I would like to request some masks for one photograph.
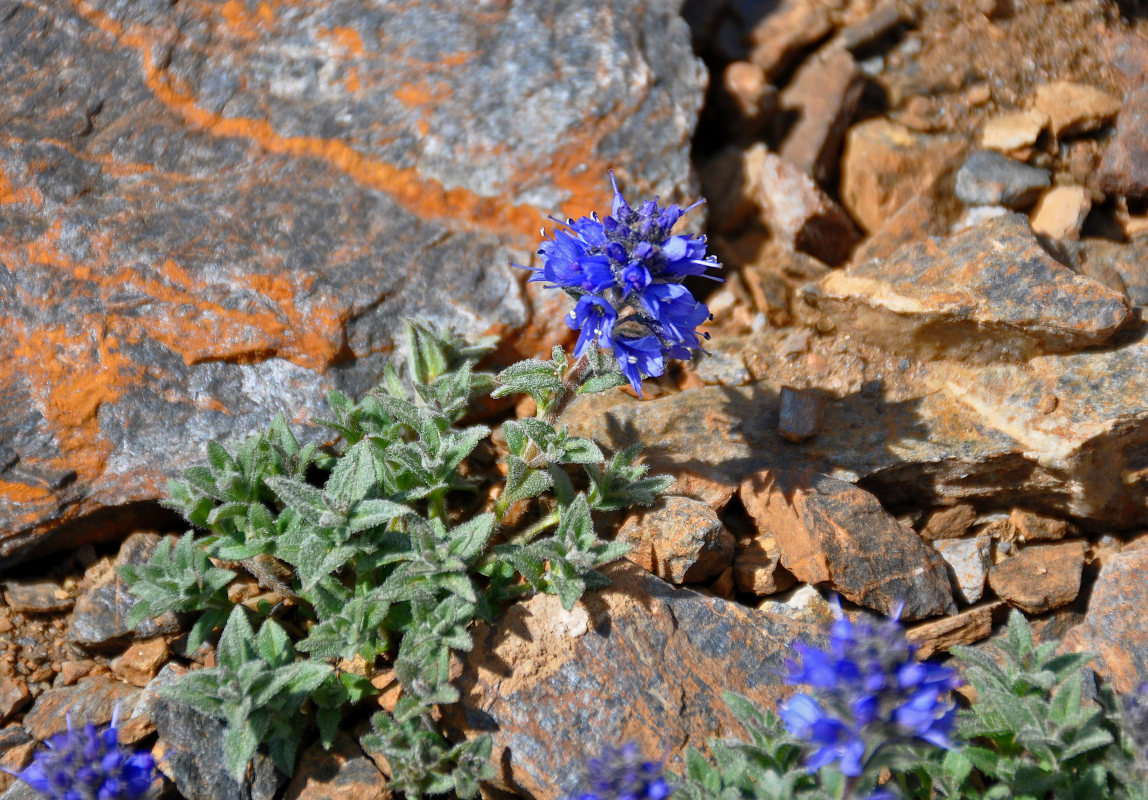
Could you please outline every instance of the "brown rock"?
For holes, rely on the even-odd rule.
[[[9,581],[4,584],[4,601],[16,611],[24,613],[47,613],[68,610],[75,601],[57,582],[45,581]]]
[[[1065,651],[1094,653],[1098,656],[1091,666],[1118,692],[1134,692],[1141,683],[1148,681],[1148,618],[1143,611],[1148,605],[1148,583],[1143,579],[1148,572],[1148,548],[1140,547],[1112,556],[1104,563],[1090,596],[1088,610],[1082,623],[1068,632],[1061,645]]]
[[[0,674],[0,724],[5,723],[14,714],[22,709],[32,699],[23,676],[15,675],[7,676]]]
[[[688,497],[666,496],[649,509],[643,509],[631,515],[618,531],[617,538],[632,545],[627,559],[665,580],[677,584],[702,581],[720,574],[733,560],[734,540],[714,511],[707,504]]]
[[[829,35],[834,28],[829,11],[829,4],[812,0],[785,0],[763,19],[751,32],[749,38],[752,46],[750,60],[762,68],[770,81],[787,70],[801,54]]]
[[[724,92],[718,106],[726,122],[726,137],[732,141],[750,141],[760,136],[774,122],[778,100],[777,89],[767,82],[764,72],[758,65],[744,61],[733,61],[722,71],[721,85]]]
[[[86,660],[68,660],[61,663],[61,667],[53,684],[56,687],[62,687],[74,685],[82,678],[90,673],[96,665],[96,661]]]
[[[760,143],[747,152],[745,162],[747,184],[760,209],[762,219],[777,239],[795,250],[809,254],[830,265],[838,264],[846,258],[859,235],[845,211],[821,191],[806,172],[782,158],[768,151]]]
[[[1062,540],[1069,531],[1069,525],[1067,521],[1035,513],[1018,508],[1011,511],[1009,521],[1021,542],[1050,541]]]
[[[950,539],[962,537],[969,529],[975,520],[977,515],[973,506],[966,504],[958,504],[951,507],[935,510],[929,514],[919,532],[921,537],[927,540]]]
[[[1048,115],[1052,132],[1058,138],[1092,131],[1114,118],[1121,109],[1121,103],[1119,99],[1093,86],[1067,81],[1058,81],[1037,86],[1032,102],[1034,109]]]
[[[110,722],[114,708],[118,704],[125,709],[130,708],[137,698],[140,690],[122,683],[106,675],[87,677],[74,686],[49,689],[39,696],[24,718],[23,725],[33,737],[42,741],[53,734],[66,730],[66,717],[69,713],[76,723],[82,721],[101,726]]]
[[[912,244],[926,240],[929,236],[944,236],[951,233],[951,226],[944,209],[940,207],[933,196],[933,191],[912,198],[902,206],[890,217],[881,222],[881,227],[875,230],[853,251],[852,263],[861,264],[874,260],[888,258]]]
[[[18,772],[31,763],[35,750],[40,744],[29,737],[20,725],[15,724],[0,731],[0,794],[5,793],[18,779],[8,771]]]
[[[1139,87],[1148,71],[1148,37],[1135,32],[1110,31],[1104,42],[1106,59],[1115,69],[1113,75],[1117,80],[1121,90],[1127,92]]]
[[[757,207],[746,169],[746,152],[734,147],[727,147],[714,156],[701,162],[698,169],[702,192],[707,200],[711,230],[716,234],[736,231],[757,215]],[[729,257],[723,254],[723,260],[728,261]]]
[[[1061,352],[1101,344],[1133,319],[1123,297],[1059,264],[1041,248],[1023,216],[1010,213],[945,239],[912,245],[885,262],[869,262],[827,275],[817,286],[816,304],[833,315],[838,325],[875,344],[925,359],[942,357],[974,361],[1027,357],[1042,352]]]
[[[762,597],[769,596],[786,590],[794,584],[794,577],[780,565],[781,553],[773,536],[769,532],[758,530],[753,536],[738,540],[733,569],[733,577],[739,591]]]
[[[461,703],[443,708],[446,722],[466,736],[489,731],[494,742],[495,788],[546,800],[573,796],[583,775],[586,742],[635,740],[646,753],[658,753],[674,771],[684,769],[684,749],[709,736],[735,736],[744,734],[719,697],[724,690],[740,691],[762,707],[772,707],[792,691],[779,677],[795,639],[821,644],[824,629],[670,585],[624,560],[604,568],[612,585],[587,594],[571,612],[565,612],[555,596],[539,595],[509,608],[493,625],[478,627],[460,684]],[[593,712],[587,712],[587,698],[593,698]]]
[[[1104,192],[1125,197],[1148,197],[1148,83],[1128,94],[1116,122],[1116,133],[1106,146],[1098,177],[1099,186]]]
[[[864,79],[851,54],[845,50],[835,50],[820,58],[811,59],[802,66],[780,96],[780,105],[782,112],[796,117],[796,121],[790,128],[780,148],[780,156],[807,171],[819,184],[826,185],[836,176],[843,137],[857,109],[864,86]]]
[[[941,175],[955,168],[966,146],[960,139],[916,133],[882,117],[852,125],[847,134],[841,164],[841,202],[865,231],[874,232],[882,228],[885,222],[912,199],[928,191]]]
[[[1046,191],[1037,201],[1030,215],[1031,227],[1035,233],[1046,235],[1055,239],[1078,239],[1085,219],[1091,209],[1091,194],[1085,186],[1057,186]]]
[[[455,326],[470,336],[497,329],[510,341],[529,314],[518,273],[504,265],[536,248],[539,219],[609,209],[608,167],[614,166],[630,197],[685,198],[690,167],[689,144],[707,80],[675,1],[654,0],[638,13],[626,2],[478,8],[466,0],[367,8],[355,0],[304,0],[289,7],[240,3],[158,4],[145,13],[127,13],[113,0],[6,5],[0,23],[5,146],[0,154],[0,256],[6,281],[0,304],[0,439],[17,457],[0,475],[0,567],[97,538],[113,540],[153,511],[167,479],[203,459],[206,439],[237,442],[281,412],[296,424],[328,413],[325,397],[332,387],[360,396],[398,353],[402,317]],[[329,434],[311,427],[303,435],[322,440]]]
[[[1037,109],[1005,113],[991,118],[985,124],[981,132],[980,147],[1008,153],[1034,145],[1043,131],[1049,126],[1050,120],[1046,113]]]
[[[743,503],[760,530],[774,537],[781,554],[781,564],[802,582],[827,585],[851,601],[888,615],[904,601],[903,618],[909,620],[956,612],[943,559],[914,533],[887,513],[872,495],[854,486],[813,472],[785,473],[767,469],[745,480],[739,490]]]
[[[795,389],[788,387],[781,387],[778,430],[780,436],[790,442],[799,443],[809,440],[818,434],[822,425],[826,400],[824,393],[817,389]]]
[[[113,673],[133,685],[141,688],[147,685],[167,660],[169,653],[166,640],[162,637],[155,637],[144,641],[131,644],[123,654],[112,661],[111,668]]]
[[[339,731],[330,750],[324,750],[321,743],[314,744],[301,754],[293,777],[286,790],[283,800],[390,800],[393,795],[386,787],[386,778],[372,760],[366,756],[356,741],[346,734]]]
[[[1131,303],[1138,306],[1148,306],[1148,238],[1123,244],[1097,239],[1084,239],[1082,243],[1082,259],[1081,272],[1101,282],[1111,281],[1111,288],[1126,293]]]
[[[881,2],[877,7],[859,20],[848,25],[841,30],[838,37],[843,47],[852,52],[864,49],[881,39],[893,33],[899,28],[912,22],[912,16],[907,9],[894,2]]]
[[[776,327],[783,327],[791,323],[790,303],[791,287],[777,268],[762,268],[758,263],[743,269],[744,281],[751,295],[755,309],[765,315],[770,324]]]
[[[989,573],[989,585],[997,595],[1011,605],[1031,614],[1042,613],[1071,603],[1079,593],[1084,556],[1083,541],[1067,541],[1054,544],[1028,546],[1017,554],[992,567]]]
[[[969,645],[988,638],[992,633],[993,617],[999,610],[1004,608],[1004,603],[997,601],[991,601],[966,610],[952,616],[923,623],[907,630],[906,635],[910,642],[917,646],[917,654],[920,659],[930,658],[937,654],[946,652],[955,645]]]

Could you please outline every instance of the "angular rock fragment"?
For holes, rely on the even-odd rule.
[[[911,628],[907,631],[907,639],[918,647],[917,654],[920,658],[930,658],[938,653],[946,652],[955,645],[969,645],[988,638],[992,633],[994,615],[1005,607],[1004,603],[995,600],[961,612],[952,616],[926,622]]]
[[[0,460],[0,567],[89,539],[122,535],[125,516],[92,518],[103,509],[156,500],[167,478],[202,460],[207,439],[235,442],[264,427],[280,411],[295,425],[327,413],[325,395],[334,387],[358,396],[373,384],[398,344],[404,316],[455,326],[468,335],[521,330],[529,312],[520,277],[505,265],[534,249],[539,222],[546,214],[575,215],[610,207],[606,170],[613,165],[629,195],[685,199],[690,139],[706,81],[675,1],[651,0],[640,13],[621,0],[561,5],[535,0],[487,9],[459,0],[436,5],[307,0],[286,6],[204,3],[125,5],[115,0],[34,3],[6,5],[0,17],[0,80],[6,88],[0,162],[0,323],[0,438],[17,458]],[[304,434],[316,440],[329,434],[313,427]]]
[[[939,539],[932,542],[933,547],[939,552],[951,570],[958,595],[967,604],[973,604],[980,600],[983,593],[991,558],[991,539],[987,536],[982,535],[973,538]]]
[[[825,185],[836,175],[844,134],[855,114],[864,88],[864,77],[849,51],[840,50],[810,60],[799,69],[789,85],[780,94],[781,111],[797,117],[780,146],[780,155],[788,161],[802,168],[820,184]]]
[[[316,743],[300,754],[295,773],[287,787],[283,800],[390,800],[393,795],[386,787],[386,778],[372,760],[366,756],[356,741],[345,733],[339,731],[330,750],[325,750],[320,743]]]
[[[1047,191],[1038,200],[1031,213],[1031,224],[1035,233],[1043,234],[1055,239],[1078,239],[1083,225],[1092,205],[1091,194],[1085,186],[1058,186]]]
[[[903,602],[902,619],[913,620],[955,611],[945,564],[937,552],[922,542],[915,532],[889,515],[872,495],[850,484],[814,472],[784,473],[768,470],[752,476],[739,490],[743,503],[761,531],[775,537],[782,565],[800,581],[829,587],[851,601],[889,615]]]
[[[1148,83],[1128,94],[1116,122],[1116,134],[1106,145],[1098,177],[1099,186],[1104,191],[1118,196],[1139,198],[1148,196]]]
[[[983,127],[980,140],[981,147],[1005,153],[1009,153],[1035,144],[1041,133],[1049,126],[1049,116],[1045,113],[1035,109],[1024,111],[1010,112],[990,118]]]
[[[991,150],[981,150],[971,154],[957,173],[955,188],[956,197],[968,205],[1000,205],[1015,209],[1027,207],[1050,185],[1051,176],[1048,170],[1030,166]]]
[[[757,202],[763,219],[778,240],[795,250],[809,254],[830,265],[840,264],[847,257],[859,235],[845,211],[819,189],[810,176],[800,168],[767,150],[760,143],[747,152],[745,162],[747,188]]]
[[[637,511],[619,529],[617,539],[631,544],[627,559],[670,583],[677,584],[702,581],[720,574],[733,560],[734,540],[714,511],[707,504],[688,497],[666,496],[650,508]]]
[[[1119,99],[1093,86],[1069,81],[1057,81],[1036,87],[1033,99],[1033,108],[1048,115],[1053,134],[1057,137],[1071,136],[1094,130],[1115,117],[1122,107]]]
[[[851,24],[842,29],[839,35],[841,45],[852,52],[865,49],[882,39],[891,35],[899,28],[912,23],[912,14],[905,8],[894,2],[883,2],[859,21]]]
[[[0,724],[5,723],[12,715],[21,710],[31,701],[31,695],[28,690],[26,681],[22,675],[0,675]]]
[[[876,344],[900,353],[916,353],[922,360],[940,357],[977,361],[1027,357],[1041,353],[1069,351],[1105,343],[1133,318],[1122,296],[1058,263],[1041,248],[1023,216],[1014,214],[994,219],[947,238],[910,246],[883,262],[870,262],[832,273],[817,284],[817,304],[831,313],[839,325]]]
[[[1148,617],[1143,613],[1148,604],[1148,583],[1143,579],[1148,572],[1148,548],[1141,543],[1109,558],[1103,565],[1090,595],[1088,611],[1082,623],[1068,632],[1061,644],[1066,651],[1096,653],[1097,657],[1092,666],[1118,692],[1131,692],[1148,679]]]
[[[789,387],[781,387],[778,432],[782,438],[795,443],[803,442],[817,435],[822,425],[825,406],[825,396],[820,390],[814,389],[797,390]]]
[[[1084,557],[1084,547],[1082,541],[1066,541],[1061,543],[1029,546],[991,568],[989,572],[989,585],[997,595],[1011,605],[1031,614],[1039,614],[1071,603],[1079,593]]]
[[[84,679],[73,686],[61,688],[51,688],[41,694],[23,719],[23,725],[34,738],[43,742],[51,735],[67,730],[66,716],[70,715],[74,720],[83,720],[101,727],[111,721],[113,711],[117,704],[129,709],[139,696],[140,690],[122,683],[107,675],[96,675]]]
[[[540,595],[512,607],[492,625],[479,627],[461,682],[462,703],[444,708],[446,722],[468,736],[489,732],[494,740],[495,787],[547,800],[569,797],[578,788],[587,753],[599,753],[605,745],[633,739],[647,752],[663,755],[671,769],[682,770],[684,748],[714,736],[744,735],[719,696],[725,689],[741,692],[768,709],[791,691],[780,677],[794,640],[821,644],[825,629],[671,586],[635,566],[620,561],[604,569],[612,585],[589,593],[568,613],[554,596]]]
[[[847,133],[841,163],[841,202],[863,229],[872,233],[879,229],[912,199],[927,193],[942,174],[954,167],[956,158],[964,151],[966,144],[957,138],[916,133],[885,118],[876,118],[853,125]]]
[[[118,574],[118,567],[125,564],[138,565],[147,563],[162,537],[152,533],[136,533],[127,538],[122,545],[115,561],[115,571],[78,598],[69,619],[68,640],[85,647],[96,648],[112,646],[135,634],[146,637],[153,637],[161,633],[174,633],[180,629],[179,620],[169,612],[154,620],[143,620],[135,630],[126,625],[127,616],[138,601]]]
[[[74,600],[58,583],[51,581],[9,581],[4,584],[4,600],[13,610],[24,613],[47,613],[67,610],[72,607]]]
[[[969,504],[958,504],[951,507],[936,510],[929,514],[919,532],[922,538],[928,540],[953,539],[962,537],[968,530],[975,520],[977,515],[975,509]]]
[[[1014,509],[1009,515],[1009,522],[1015,531],[1018,539],[1023,542],[1056,541],[1063,539],[1069,531],[1069,526],[1066,520],[1046,516],[1021,509]]]
[[[752,47],[749,58],[764,70],[771,80],[787,70],[802,53],[829,35],[835,29],[826,5],[815,0],[783,0],[776,8],[772,9],[750,33],[749,38]]]
[[[1118,291],[1126,292],[1131,304],[1142,307],[1148,306],[1148,237],[1124,245],[1100,239],[1084,239],[1082,272],[1104,282],[1110,281],[1118,286]]]

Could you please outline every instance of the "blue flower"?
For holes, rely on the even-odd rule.
[[[663,765],[659,762],[645,761],[636,744],[630,742],[620,748],[606,747],[601,757],[589,760],[585,784],[588,789],[577,796],[577,800],[664,800],[674,791],[662,774]]]
[[[781,708],[781,717],[792,734],[815,748],[806,762],[811,771],[835,762],[842,773],[853,778],[863,774],[867,760],[881,746],[922,741],[944,748],[950,746],[948,735],[955,723],[956,709],[948,694],[960,684],[955,672],[945,666],[915,660],[913,648],[896,618],[877,623],[866,621],[851,623],[836,606],[837,617],[827,650],[813,649],[799,642],[794,647],[803,656],[801,665],[788,660],[788,683],[809,685],[811,692],[793,696]]]
[[[110,725],[99,731],[94,724],[88,723],[78,730],[73,728],[70,716],[67,720],[68,730],[50,737],[46,743],[48,749],[37,753],[31,765],[19,772],[6,770],[46,797],[56,800],[137,800],[147,795],[155,778],[154,760],[147,751],[133,752],[120,748],[117,731],[119,707],[114,710]]]
[[[689,359],[700,346],[698,327],[712,317],[707,309],[680,283],[689,275],[721,280],[706,273],[720,266],[714,257],[707,255],[705,237],[671,233],[680,218],[697,205],[683,209],[676,205],[661,207],[654,201],[645,201],[636,210],[626,202],[611,171],[610,175],[614,193],[611,214],[604,219],[596,215],[568,220],[552,236],[538,250],[541,266],[532,269],[531,281],[544,281],[569,293],[578,303],[566,322],[580,332],[576,353],[580,357],[592,343],[615,352],[620,369],[640,396],[642,377],[662,375],[665,358]],[[659,351],[655,357],[650,341]]]

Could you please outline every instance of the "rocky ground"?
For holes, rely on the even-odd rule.
[[[529,259],[543,217],[608,209],[607,169],[614,167],[630,198],[708,199],[703,218],[727,280],[706,298],[715,315],[709,355],[649,385],[644,402],[620,392],[573,405],[565,421],[613,449],[640,439],[653,467],[676,475],[678,498],[618,521],[618,535],[635,544],[629,561],[610,568],[614,583],[566,614],[552,597],[535,597],[481,632],[460,677],[464,702],[446,713],[456,731],[493,728],[501,792],[557,800],[571,791],[585,753],[630,737],[679,766],[685,746],[735,726],[717,698],[730,687],[769,705],[785,692],[776,676],[794,638],[817,639],[828,609],[810,584],[886,614],[899,599],[926,654],[989,638],[1009,606],[1025,611],[1069,648],[1098,652],[1097,671],[1123,692],[1148,679],[1148,345],[1141,318],[1148,294],[1148,9],[1138,0],[686,0],[405,4],[365,4],[348,0],[0,1],[0,489],[0,765],[16,769],[71,715],[106,723],[116,702],[132,712],[124,737],[154,749],[173,798],[387,798],[379,768],[348,735],[330,755],[311,748],[290,783],[262,761],[243,787],[224,776],[216,723],[157,697],[155,688],[189,665],[174,618],[133,635],[123,623],[132,601],[113,567],[141,561],[178,522],[159,507],[165,479],[202,459],[207,439],[237,441],[283,410],[302,433],[332,387],[361,394],[397,354],[398,319],[413,316],[501,337],[499,363],[543,352],[566,331],[562,304],[505,264]],[[2,800],[31,796],[0,772]],[[237,582],[235,601],[257,590]]]

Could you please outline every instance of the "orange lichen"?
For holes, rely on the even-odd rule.
[[[52,498],[52,494],[47,488],[23,483],[0,480],[0,496],[13,503],[26,503],[41,502]]]
[[[344,79],[344,85],[349,92],[355,92],[361,89],[362,85],[357,70],[353,68],[349,68]]]
[[[259,3],[255,12],[248,12],[246,3],[241,0],[228,0],[219,6],[219,13],[227,24],[228,30],[237,38],[243,41],[253,41],[259,37],[274,20],[274,13],[270,5],[265,2]]]
[[[269,153],[322,160],[364,186],[387,193],[395,202],[420,218],[449,220],[475,230],[532,238],[537,231],[540,214],[534,207],[512,205],[497,197],[484,197],[463,188],[446,188],[438,181],[424,177],[414,168],[401,168],[377,158],[364,155],[343,141],[312,136],[283,136],[267,120],[229,117],[201,108],[187,89],[176,85],[171,75],[155,64],[152,54],[154,42],[147,36],[109,17],[86,0],[73,0],[77,10],[88,22],[137,52],[142,62],[145,82],[158,100],[177,113],[187,122],[220,137],[246,138],[255,142]]]
[[[358,56],[362,55],[364,51],[362,39],[357,31],[349,27],[336,27],[329,29],[319,28],[320,35],[327,37],[331,39],[349,54],[353,56]]]

